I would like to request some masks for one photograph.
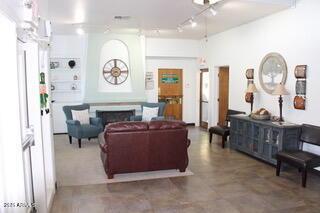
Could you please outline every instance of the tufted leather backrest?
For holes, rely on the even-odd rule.
[[[148,129],[148,123],[146,122],[118,122],[114,123],[111,123],[106,126],[106,132],[125,132],[142,131],[147,131]]]
[[[303,142],[312,144],[320,146],[320,127],[308,124],[303,124],[301,130],[300,140]]]
[[[160,121],[150,121],[149,125],[149,129],[152,130],[156,130],[173,129],[182,129],[186,128],[186,123],[182,121],[167,121],[164,120]]]

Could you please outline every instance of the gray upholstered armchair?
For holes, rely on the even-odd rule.
[[[164,113],[166,104],[165,102],[153,103],[148,103],[146,102],[141,104],[141,111],[143,111],[143,107],[148,107],[152,108],[159,107],[158,114],[158,116],[151,119],[154,120],[162,120],[166,119],[164,117]],[[130,117],[130,121],[142,121],[142,115],[135,115]]]
[[[78,140],[79,148],[81,148],[81,139],[86,138],[90,139],[93,138],[97,138],[98,136],[103,130],[102,122],[100,118],[94,118],[90,117],[90,124],[82,124],[82,126],[78,120],[73,120],[71,110],[81,110],[90,109],[90,105],[88,104],[81,104],[83,105],[66,106],[62,107],[65,114],[67,120],[66,120],[68,132],[69,140],[70,144],[72,144],[72,137],[77,138]]]

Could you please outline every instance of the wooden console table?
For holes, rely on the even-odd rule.
[[[299,136],[301,128],[301,125],[291,124],[285,123],[281,125],[275,122],[254,120],[248,116],[238,115],[231,115],[230,118],[230,147],[243,152],[272,164],[276,166],[276,160],[275,155],[278,151],[285,150],[295,150],[299,148]]]

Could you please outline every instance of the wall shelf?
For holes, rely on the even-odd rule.
[[[75,83],[80,82],[80,80],[52,80],[51,83]]]
[[[76,92],[74,93],[81,92],[81,90],[80,90],[53,90],[50,92],[55,93],[71,93]]]

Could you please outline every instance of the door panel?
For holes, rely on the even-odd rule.
[[[182,69],[159,69],[158,72],[158,84],[159,98],[158,96],[159,101],[163,101],[167,103],[166,108],[164,114],[167,117],[173,117],[178,120],[182,120],[182,114],[183,92],[182,88],[183,84],[183,76]]]
[[[226,116],[228,108],[229,100],[229,67],[220,67],[219,70],[219,100],[218,98],[219,104],[219,117],[218,124],[223,126],[226,119]]]

